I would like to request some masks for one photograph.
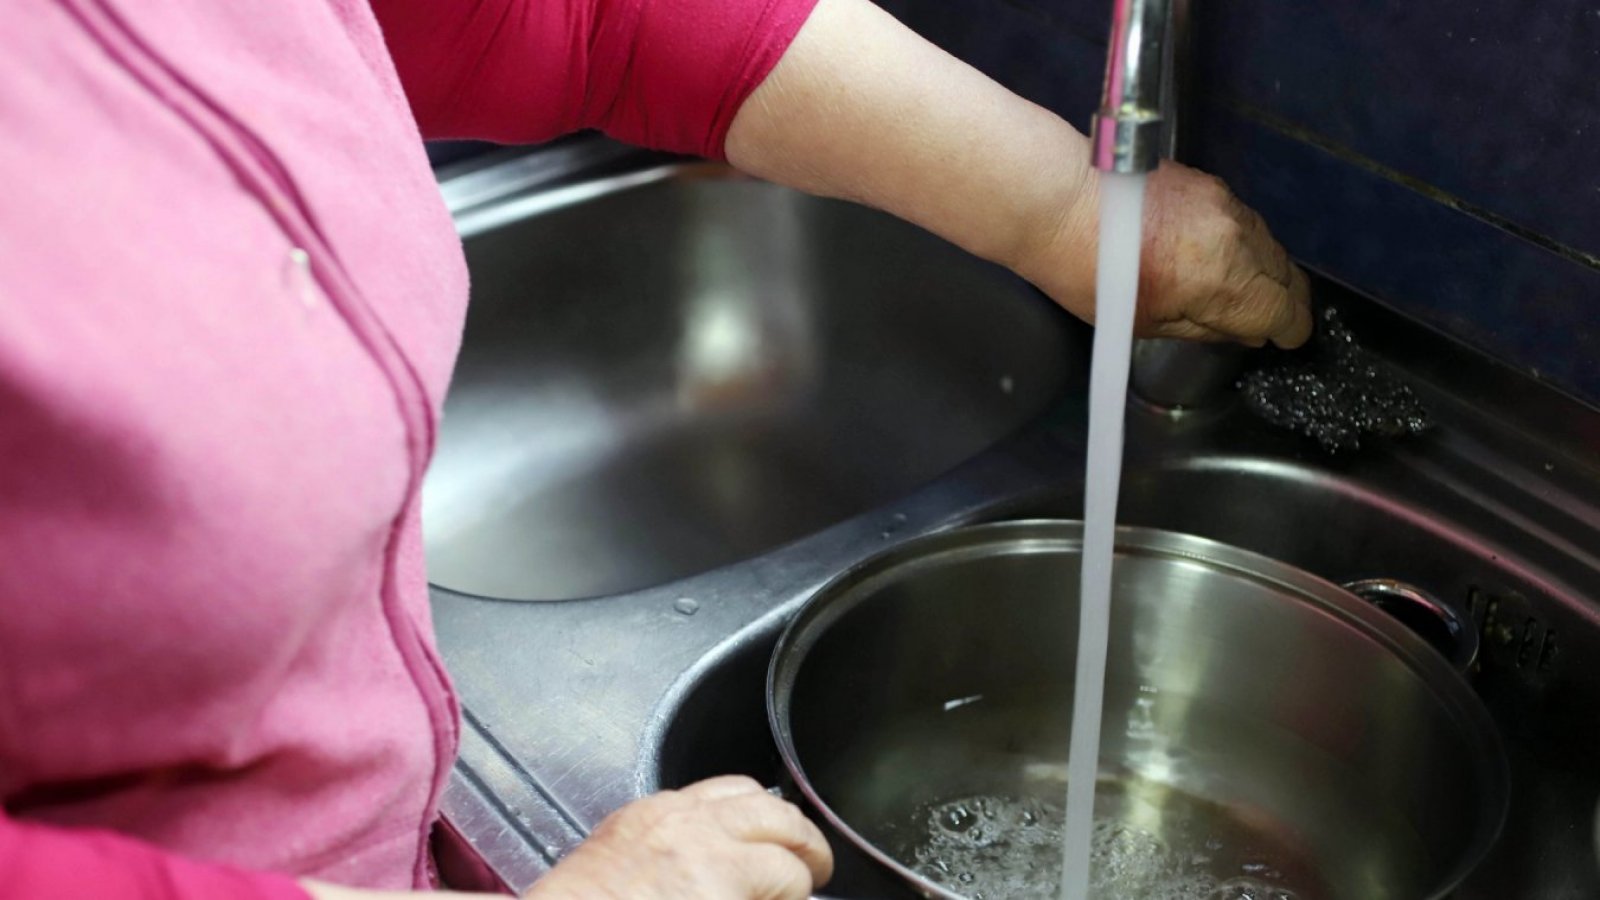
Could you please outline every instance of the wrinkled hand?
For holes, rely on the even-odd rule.
[[[757,781],[741,776],[725,776],[649,797],[626,806],[602,822],[591,837],[528,891],[527,900],[801,900],[832,875],[832,854],[820,830],[795,807],[768,794]]]
[[[1282,347],[1297,347],[1309,338],[1313,323],[1306,275],[1290,261],[1259,215],[1239,201],[1221,180],[1169,161],[1150,177],[1146,191],[1139,306],[1136,328],[1139,336],[1231,340],[1258,346],[1270,341]],[[1046,240],[1015,268],[1076,315],[1093,322],[1093,276],[1098,227],[1098,192],[1090,179]]]

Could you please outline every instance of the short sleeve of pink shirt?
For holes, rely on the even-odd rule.
[[[721,159],[727,130],[746,97],[765,79],[808,16],[817,0],[376,0],[374,5],[423,134],[438,138],[482,138],[506,142],[534,142],[581,129],[599,129],[626,142]]]

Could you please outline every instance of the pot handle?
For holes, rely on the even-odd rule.
[[[770,784],[766,787],[766,792],[773,796],[791,803],[802,804],[803,800],[797,798],[791,781],[786,775],[780,783]],[[813,894],[808,900],[836,900],[826,895]]]
[[[1475,625],[1450,606],[1439,600],[1430,593],[1410,584],[1392,579],[1375,578],[1353,581],[1342,585],[1346,590],[1367,601],[1400,622],[1432,646],[1459,671],[1465,674],[1473,669],[1479,654],[1480,636]]]

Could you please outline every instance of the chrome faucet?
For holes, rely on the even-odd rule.
[[[1172,80],[1165,74],[1170,67],[1173,0],[1114,0],[1111,30],[1101,104],[1092,124],[1092,160],[1095,167],[1103,171],[1124,174],[1148,173],[1156,169],[1171,132],[1162,130],[1171,108]]]
[[[1180,91],[1187,83],[1189,0],[1113,0],[1113,15],[1102,101],[1092,125],[1092,161],[1096,168],[1108,172],[1131,174],[1154,172],[1163,156],[1174,157],[1180,145],[1178,121]],[[1220,398],[1242,367],[1244,347],[1160,339],[1135,340],[1130,383],[1135,396],[1163,409],[1176,410],[1204,407]]]

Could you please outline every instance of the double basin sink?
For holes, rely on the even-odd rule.
[[[424,502],[436,630],[463,703],[462,754],[445,796],[439,859],[461,886],[525,888],[615,808],[647,792],[733,771],[776,784],[783,774],[765,719],[765,664],[784,623],[820,583],[900,540],[973,521],[1080,516],[1088,331],[1013,277],[881,214],[743,179],[718,167],[629,154],[597,143],[478,165],[443,182],[466,243],[475,289],[465,342]],[[1254,419],[1235,402],[1180,416],[1132,405],[1120,521],[1202,535],[1262,553],[1339,583],[1383,577],[1423,588],[1476,630],[1482,646],[1471,678],[1506,740],[1514,784],[1506,833],[1459,899],[1600,897],[1595,822],[1600,796],[1600,616],[1600,415],[1338,286],[1319,280],[1318,293],[1420,390],[1439,426],[1422,438],[1336,457]],[[827,893],[839,898],[901,898],[906,892],[836,841],[841,870]]]

